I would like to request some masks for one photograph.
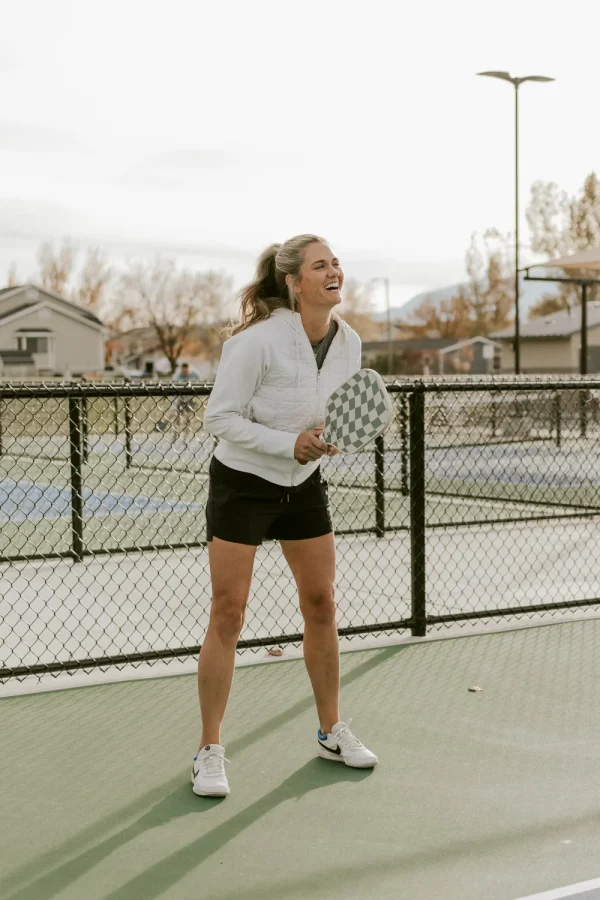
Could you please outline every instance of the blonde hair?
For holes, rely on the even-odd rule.
[[[278,308],[285,308],[294,311],[296,307],[295,291],[286,284],[286,276],[290,275],[294,279],[298,278],[304,258],[304,252],[307,246],[316,242],[328,243],[322,238],[311,233],[294,236],[283,244],[273,244],[264,250],[258,260],[254,280],[244,287],[240,293],[240,320],[229,328],[229,335],[234,335],[259,322],[269,318],[273,311]]]

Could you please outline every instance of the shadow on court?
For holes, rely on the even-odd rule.
[[[368,777],[373,771],[353,770],[341,765],[332,765],[320,759],[313,759],[269,793],[215,828],[105,896],[105,900],[152,900],[163,895],[174,884],[222,848],[241,833],[284,802],[300,798],[308,793],[338,782],[357,783]],[[225,801],[221,799],[198,798],[193,794],[188,783],[172,791],[137,821],[23,888],[11,894],[6,900],[40,900],[57,896],[67,887],[115,851],[151,829],[159,828],[183,816],[196,817],[207,813]],[[188,823],[189,830],[193,829],[193,823]]]
[[[188,773],[175,777],[151,790],[84,829],[74,838],[48,852],[30,860],[6,878],[0,878],[0,888],[6,892],[13,890],[9,900],[41,900],[53,897],[112,852],[146,831],[183,816],[195,816],[222,804],[222,799],[199,798],[192,793]],[[330,764],[322,760],[314,759],[268,795],[241,814],[241,825],[234,823],[234,832],[227,837],[227,828],[223,827],[213,841],[207,840],[205,856],[217,850],[216,840],[225,843],[241,828],[246,828],[251,821],[285,800],[330,783],[360,780],[370,773]],[[257,725],[251,731],[228,744],[227,753],[235,756],[294,720],[298,716],[314,707],[313,695],[308,695],[278,714]],[[344,688],[406,648],[401,646],[386,648],[367,655],[356,667],[342,676],[340,685]],[[56,865],[60,858],[69,860],[21,889],[17,886],[31,878],[32,869],[43,870]],[[101,836],[141,813],[140,818],[103,841]],[[167,792],[160,802],[148,808],[161,792]],[[74,857],[84,846],[89,848]],[[92,847],[88,846],[95,841],[100,841]],[[139,895],[130,894],[131,900]]]

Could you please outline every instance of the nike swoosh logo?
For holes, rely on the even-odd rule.
[[[322,741],[318,741],[319,745],[324,749],[335,755],[341,756],[341,749],[339,746],[335,749],[331,748],[326,745]]]

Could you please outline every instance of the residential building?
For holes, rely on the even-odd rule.
[[[419,338],[391,341],[393,374],[422,374],[426,376],[449,374],[483,374],[496,372],[499,368],[501,345],[485,337],[475,337],[469,339],[443,338]],[[362,343],[362,366],[375,368],[387,375],[387,362],[389,351],[388,341],[378,341]]]
[[[103,371],[105,330],[101,321],[93,313],[49,291],[30,284],[0,289],[0,378],[7,380],[50,377],[77,378],[89,372]]]
[[[581,306],[573,309],[552,314],[521,324],[520,333],[520,348],[521,370],[523,374],[572,374],[580,372],[581,354]],[[600,372],[600,301],[587,303],[588,322],[587,333],[588,348],[587,369],[590,374]],[[507,373],[514,372],[514,327],[493,334],[492,338],[501,345],[501,371]]]

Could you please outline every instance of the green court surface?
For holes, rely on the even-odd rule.
[[[9,697],[0,701],[1,804],[0,889],[1,900],[199,900],[284,900],[288,898],[393,898],[405,900],[512,900],[576,883],[589,885],[599,876],[600,796],[600,619],[458,638],[408,643],[342,655],[343,715],[353,717],[353,728],[380,756],[380,766],[366,773],[314,758],[317,724],[307,677],[300,659],[239,668],[226,719],[226,743],[232,795],[224,801],[200,799],[191,792],[189,768],[199,735],[195,678],[185,675]],[[567,891],[546,896],[575,896]]]

